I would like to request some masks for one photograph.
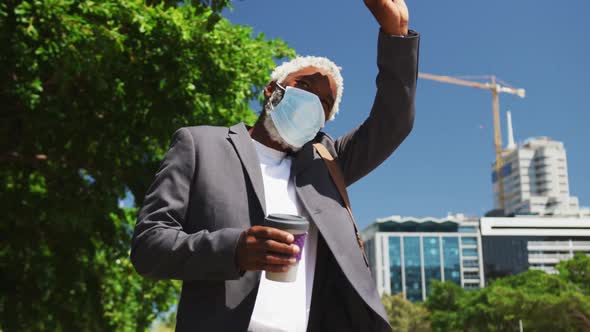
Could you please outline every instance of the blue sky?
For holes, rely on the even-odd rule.
[[[579,197],[581,205],[590,205],[590,103],[590,24],[587,15],[590,11],[590,1],[574,0],[565,2],[521,0],[476,1],[470,0],[436,1],[408,1],[411,28],[421,33],[420,70],[427,73],[453,75],[495,75],[514,86],[528,90],[526,99],[504,94],[499,100],[505,126],[505,110],[512,110],[516,140],[521,141],[532,136],[547,136],[564,142],[567,150],[571,193]],[[378,217],[393,215],[444,217],[450,211],[480,216],[492,207],[490,164],[494,157],[491,96],[487,91],[422,80],[418,84],[415,130],[387,162],[371,174],[348,189],[357,221],[362,228]],[[370,109],[375,91],[377,23],[361,1],[320,0],[280,1],[233,1],[234,10],[223,13],[233,23],[248,25],[271,38],[282,38],[301,55],[326,55],[343,68],[345,90],[339,116],[325,128],[328,133],[336,137],[353,128],[364,120]]]

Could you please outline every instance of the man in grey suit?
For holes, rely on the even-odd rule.
[[[419,38],[417,33],[408,30],[408,10],[403,0],[364,0],[379,23],[377,92],[370,115],[360,126],[335,140],[318,130],[337,112],[342,93],[342,80],[338,68],[328,59],[313,57],[297,58],[277,68],[272,76],[273,80],[265,89],[265,107],[257,123],[251,129],[241,123],[228,128],[204,126],[180,128],[174,135],[171,146],[146,195],[133,236],[131,259],[137,271],[146,277],[183,280],[183,284],[177,317],[177,331],[391,331],[374,282],[357,241],[353,221],[325,163],[313,145],[319,143],[329,151],[340,167],[345,185],[350,185],[367,174],[385,160],[402,142],[413,126]],[[290,233],[264,226],[264,218],[271,213],[286,213],[304,215],[310,222],[310,229],[302,253]],[[263,277],[265,271],[282,272],[294,263],[295,254],[302,254],[296,283],[275,283]]]

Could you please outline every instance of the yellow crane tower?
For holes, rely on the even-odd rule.
[[[502,168],[503,164],[502,153],[502,138],[500,122],[499,101],[499,93],[505,93],[512,94],[524,98],[525,96],[525,89],[512,87],[507,83],[500,80],[495,76],[480,76],[460,77],[444,76],[425,73],[419,73],[420,78],[452,84],[488,90],[492,92],[492,104],[494,131],[494,141],[496,158],[495,169],[498,188],[500,209],[504,210],[504,193]],[[467,80],[464,78],[481,79],[487,80],[487,82],[480,82]]]

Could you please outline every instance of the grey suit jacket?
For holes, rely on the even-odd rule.
[[[140,211],[132,242],[131,259],[139,274],[154,278],[183,280],[183,284],[177,317],[177,331],[245,331],[249,323],[259,284],[260,272],[247,272],[241,276],[234,261],[236,246],[241,232],[253,225],[262,224],[265,214],[265,202],[262,177],[257,155],[244,123],[229,128],[204,126],[181,128],[174,135],[171,146],[147,193]],[[308,331],[389,331],[390,327],[372,276],[364,263],[347,210],[321,158],[312,147],[312,143],[321,142],[339,161],[348,186],[370,172],[388,157],[408,135],[413,125],[419,37],[413,32],[405,38],[387,36],[380,32],[378,44],[378,63],[377,92],[371,114],[360,126],[334,141],[322,132],[295,154],[292,166],[297,195],[306,211],[319,230],[318,253]]]

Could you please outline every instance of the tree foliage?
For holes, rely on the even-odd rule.
[[[212,0],[177,6],[175,1],[106,0],[102,1],[48,0],[7,1],[0,2],[0,133],[3,138],[0,142],[0,208],[5,212],[0,223],[0,276],[3,290],[0,300],[0,329],[5,331],[74,330],[126,331],[145,330],[159,312],[166,311],[176,299],[178,285],[170,282],[158,282],[144,279],[135,274],[128,260],[129,242],[137,210],[119,208],[119,200],[130,191],[140,202],[167,147],[172,133],[181,126],[206,124],[227,125],[242,121],[252,123],[256,117],[249,104],[266,84],[275,59],[294,54],[281,40],[268,40],[261,34],[253,36],[251,28],[231,24],[217,13],[228,1]]]
[[[431,281],[431,292],[428,296],[426,304],[431,313],[430,316],[431,325],[434,331],[452,331],[461,330],[461,323],[459,319],[460,311],[460,302],[465,296],[465,290],[459,286],[452,282],[447,282]]]
[[[420,322],[426,328],[436,331],[518,331],[521,321],[525,331],[590,331],[590,257],[580,253],[569,260],[563,261],[557,265],[558,274],[550,274],[540,271],[529,271],[513,276],[497,279],[489,286],[483,289],[466,291],[452,282],[432,282],[432,289],[425,304],[412,304],[405,300],[402,293],[393,296],[383,295],[383,302],[394,330],[407,331],[419,331],[416,327]]]
[[[582,253],[577,253],[572,259],[560,262],[556,267],[561,277],[576,288],[585,298],[590,300],[590,257]],[[578,310],[574,310],[573,315],[584,331],[590,331],[590,314]]]
[[[590,257],[584,254],[579,252],[571,259],[560,262],[556,267],[561,277],[574,285],[586,296],[590,296]]]
[[[409,301],[404,298],[403,293],[393,295],[383,294],[382,301],[388,316],[388,319],[394,331],[407,332],[427,332],[431,331],[428,310],[422,305],[418,303],[416,304]]]
[[[525,330],[534,331],[584,331],[583,319],[590,315],[590,298],[579,292],[576,286],[569,282],[561,275],[553,275],[540,271],[531,270],[517,275],[495,280],[491,285],[481,290],[465,291],[448,283],[434,283],[433,292],[425,304],[431,312],[432,327],[436,331],[517,331],[521,320]]]

